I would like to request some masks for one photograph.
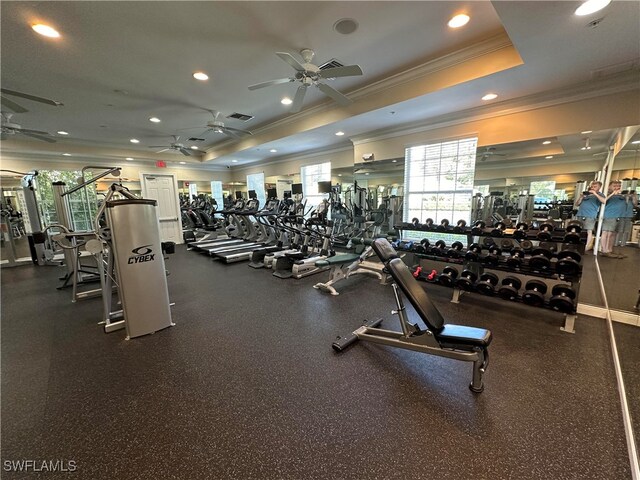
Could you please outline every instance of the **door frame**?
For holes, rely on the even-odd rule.
[[[165,172],[160,173],[156,172],[148,172],[140,171],[139,175],[141,187],[141,194],[143,198],[146,198],[146,187],[145,176],[171,176],[173,179],[175,198],[176,205],[178,209],[177,215],[179,228],[180,232],[178,238],[179,236],[179,242],[175,242],[180,244],[184,243],[183,236],[182,237],[183,227],[181,215],[181,210],[179,196],[179,192],[177,175],[175,173]]]

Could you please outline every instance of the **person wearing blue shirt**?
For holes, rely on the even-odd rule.
[[[599,211],[600,205],[605,203],[606,199],[605,195],[600,191],[602,187],[602,183],[598,181],[591,181],[587,192],[581,192],[580,196],[576,199],[575,205],[579,207],[575,217],[583,222],[583,227],[587,232],[587,251],[593,249],[594,238],[593,234],[597,217]]]
[[[616,246],[625,246],[631,235],[631,230],[634,208],[638,206],[638,196],[635,190],[633,191],[629,191],[621,192],[625,199],[626,205],[625,214],[620,219],[617,226],[617,231],[618,233],[616,241]]]
[[[621,194],[621,181],[617,180],[612,180],[609,184],[606,200],[602,226],[601,247],[601,256],[620,259],[626,257],[626,255],[620,255],[613,253],[613,248],[620,219],[624,217],[626,213],[626,202],[625,196]]]

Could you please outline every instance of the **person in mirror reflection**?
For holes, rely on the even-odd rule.
[[[613,180],[609,183],[608,190],[608,194],[606,198],[605,208],[603,218],[601,242],[600,241],[601,252],[600,256],[621,259],[627,256],[613,253],[613,248],[618,231],[620,219],[626,215],[626,201],[625,196],[621,194],[621,181],[617,180]]]
[[[628,241],[630,240],[633,220],[634,210],[638,205],[638,196],[635,190],[625,191],[620,194],[624,195],[626,207],[624,216],[620,218],[617,227],[617,233],[616,246],[625,246]]]
[[[606,199],[605,195],[601,191],[602,183],[598,181],[592,181],[589,186],[587,192],[582,192],[576,200],[575,206],[579,207],[575,217],[583,222],[583,227],[587,232],[587,251],[593,249],[595,223],[598,216],[600,205],[605,203]]]

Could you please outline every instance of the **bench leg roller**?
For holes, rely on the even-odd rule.
[[[481,393],[484,389],[483,379],[483,375],[485,372],[488,365],[488,349],[478,351],[479,359],[473,362],[473,376],[471,384],[469,386],[470,390],[475,393]]]

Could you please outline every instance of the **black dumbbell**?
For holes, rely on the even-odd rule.
[[[435,244],[431,249],[431,254],[438,256],[445,256],[445,252],[446,244],[443,240],[437,240]]]
[[[432,230],[433,228],[433,219],[429,218],[427,218],[422,226],[422,230]]]
[[[475,243],[472,243],[468,248],[465,254],[465,259],[469,261],[478,261],[481,252],[481,248],[479,244]]]
[[[558,260],[556,264],[556,270],[559,274],[572,276],[578,274],[580,271],[580,264],[582,257],[578,252],[567,250],[559,252],[557,256]]]
[[[477,220],[472,227],[471,232],[474,235],[480,235],[482,234],[485,227],[485,222],[481,220]]]
[[[498,276],[490,272],[485,272],[480,276],[480,280],[477,282],[476,287],[477,291],[485,295],[495,295],[495,287],[498,282]]]
[[[446,231],[447,228],[449,224],[449,220],[447,219],[442,219],[440,223],[436,228],[437,231]]]
[[[567,225],[566,230],[567,232],[564,237],[564,243],[579,244],[581,240],[580,233],[582,230],[582,222],[578,220],[571,220]]]
[[[447,252],[447,255],[452,258],[458,258],[461,256],[461,252],[464,246],[460,241],[457,241],[453,243],[452,244]]]
[[[502,254],[502,250],[495,244],[488,248],[488,254],[484,258],[484,262],[490,265],[494,266],[498,265]]]
[[[525,286],[525,291],[522,296],[523,302],[529,305],[536,306],[540,306],[544,305],[544,296],[547,291],[547,285],[543,282],[539,280],[534,279],[527,282]]]
[[[458,276],[458,272],[455,268],[450,266],[446,266],[443,271],[437,278],[438,282],[442,285],[449,287],[453,287],[455,280]]]
[[[460,219],[457,223],[456,226],[453,227],[453,231],[456,233],[463,233],[466,226],[466,222],[464,219]]]
[[[527,253],[531,252],[533,248],[533,244],[531,241],[527,240],[522,240],[520,243],[520,248],[526,253]]]
[[[477,275],[475,272],[468,269],[462,271],[460,278],[455,281],[456,286],[463,290],[468,291],[473,291],[473,286],[477,279]]]
[[[414,242],[412,249],[413,254],[414,253],[421,254],[427,253],[423,244],[421,243],[423,242],[417,243],[419,242]]]
[[[544,248],[537,248],[532,251],[532,255],[529,260],[529,267],[534,270],[544,272],[549,271],[551,267],[551,261],[552,253],[548,250]]]
[[[504,222],[500,221],[495,224],[494,227],[491,232],[491,235],[495,237],[502,237],[506,228],[506,224]]]
[[[516,225],[516,229],[513,234],[514,238],[515,238],[519,240],[526,238],[529,227],[527,223],[526,223],[521,222]]]
[[[514,244],[513,240],[506,238],[508,239],[502,239],[500,242],[502,249],[506,250],[511,249],[514,245]]]
[[[416,217],[414,217],[411,221],[411,225],[415,228],[420,228],[421,224],[420,225],[420,220]]]
[[[552,296],[549,301],[549,305],[555,310],[565,313],[573,313],[575,309],[575,302],[576,292],[569,284],[557,284],[552,289]]]
[[[502,287],[498,291],[498,295],[503,299],[512,301],[517,300],[518,296],[518,292],[521,287],[521,282],[518,278],[511,276],[506,276],[502,281]]]
[[[487,236],[482,238],[482,243],[485,248],[488,248],[495,244],[493,238]]]
[[[552,237],[552,233],[554,229],[554,224],[546,222],[540,225],[540,230],[537,235],[537,239],[544,241],[550,241]]]
[[[524,251],[520,248],[515,248],[510,251],[510,256],[506,261],[509,268],[513,269],[517,269],[521,268],[525,255]]]

